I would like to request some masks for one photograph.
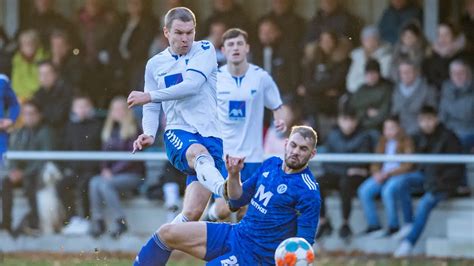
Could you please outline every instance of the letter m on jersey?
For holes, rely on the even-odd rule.
[[[262,202],[263,200],[263,205],[266,207],[268,204],[270,200],[273,195],[273,193],[269,191],[267,192],[265,192],[265,187],[262,185],[260,185],[254,197],[254,198],[258,199],[258,201]]]

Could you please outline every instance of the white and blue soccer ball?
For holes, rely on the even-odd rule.
[[[305,239],[297,237],[293,237],[285,240],[280,243],[275,252],[275,264],[278,266],[312,266],[314,261],[315,256],[312,247]]]

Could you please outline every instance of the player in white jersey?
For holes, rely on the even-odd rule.
[[[281,131],[286,131],[286,125],[281,118],[282,102],[278,88],[271,76],[263,69],[248,62],[247,57],[249,52],[248,35],[244,30],[234,28],[227,31],[223,34],[223,44],[222,51],[226,58],[227,64],[219,68],[217,75],[218,118],[224,144],[224,153],[236,157],[245,158],[245,164],[241,172],[242,182],[252,175],[255,170],[259,168],[264,159],[263,146],[263,127],[264,111],[266,107],[273,111],[274,121],[276,128]],[[215,204],[211,206],[208,213],[210,220],[222,220],[228,217],[230,212],[224,199],[216,197]]]
[[[154,143],[159,121],[159,114],[162,107],[166,116],[167,124],[164,136],[166,151],[169,159],[176,168],[188,175],[188,179],[196,178],[199,182],[193,182],[187,187],[182,211],[172,223],[176,223],[199,219],[208,202],[211,192],[220,196],[224,196],[224,186],[225,164],[223,160],[223,152],[222,141],[219,137],[217,115],[216,84],[217,62],[214,48],[209,41],[194,42],[196,21],[192,11],[182,6],[168,11],[165,18],[164,36],[169,40],[169,47],[149,60],[146,66],[144,92],[134,91],[128,97],[129,107],[143,104],[143,126],[144,134],[140,135],[134,143],[134,152]]]

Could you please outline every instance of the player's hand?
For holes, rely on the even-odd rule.
[[[143,105],[151,102],[151,97],[149,93],[147,92],[136,91],[132,91],[128,97],[127,102],[128,103],[128,107],[131,108],[138,105]]]
[[[151,136],[143,134],[142,134],[134,141],[133,145],[133,149],[132,153],[134,153],[138,150],[140,150],[140,151],[147,147],[152,145],[154,142],[154,138]]]
[[[11,119],[5,118],[7,119],[0,119],[0,129],[2,130],[6,130],[13,125],[13,121]]]
[[[285,121],[281,119],[278,119],[274,120],[274,125],[277,131],[282,132],[282,133],[286,132],[287,128]]]
[[[234,157],[227,155],[226,156],[226,167],[228,171],[229,177],[239,176],[240,171],[242,170],[244,165],[245,157],[242,158]]]

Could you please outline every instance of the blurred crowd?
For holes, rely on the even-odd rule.
[[[268,71],[277,84],[284,99],[285,118],[288,125],[307,123],[318,130],[321,145],[320,152],[401,154],[416,153],[474,153],[474,85],[472,81],[474,57],[474,0],[465,1],[463,13],[454,20],[442,20],[437,27],[436,39],[430,43],[423,32],[423,11],[414,0],[391,0],[375,25],[367,25],[337,0],[321,0],[313,18],[308,22],[295,12],[295,0],[271,0],[270,11],[253,23],[236,0],[213,0],[213,13],[207,18],[198,17],[197,39],[208,39],[215,45],[219,65],[225,64],[225,58],[220,51],[222,34],[229,28],[238,27],[250,32],[251,62]],[[167,9],[186,4],[178,0],[166,1],[166,8],[156,17],[150,0],[129,0],[123,13],[116,10],[109,1],[86,0],[73,18],[67,18],[56,11],[52,0],[31,0],[31,12],[25,15],[16,36],[10,40],[0,28],[0,91],[3,116],[0,120],[0,151],[17,150],[130,151],[134,140],[139,132],[140,110],[128,110],[125,98],[131,90],[142,90],[144,68],[147,60],[168,46],[159,23]],[[344,223],[339,232],[341,238],[352,234],[349,224],[351,198],[357,194],[361,200],[368,223],[367,233],[381,229],[373,201],[381,193],[390,223],[385,234],[392,234],[400,230],[394,200],[400,197],[405,198],[404,212],[406,224],[415,225],[409,195],[399,194],[412,189],[430,196],[426,200],[427,209],[467,185],[463,165],[417,165],[402,163],[388,163],[367,165],[327,163],[318,174],[323,196],[331,189],[340,190]],[[145,176],[150,176],[148,167],[138,162],[72,162],[57,163],[64,177],[57,185],[57,190],[66,210],[65,224],[84,225],[86,217],[95,221],[89,232],[96,237],[102,235],[108,226],[112,235],[117,237],[128,229],[119,198],[142,187]],[[6,166],[7,174],[2,180],[3,227],[11,231],[12,188],[23,183],[31,210],[25,219],[24,228],[39,229],[38,212],[35,194],[41,183],[36,176],[41,175],[44,162],[15,161]],[[150,197],[164,197],[170,209],[176,209],[180,175],[167,164],[164,177],[159,180],[160,185],[149,183],[143,191]],[[281,153],[285,136],[275,130],[270,121],[266,121],[265,148],[266,153]],[[329,234],[332,228],[323,204],[320,237]],[[103,202],[110,209],[113,224],[105,225]]]

